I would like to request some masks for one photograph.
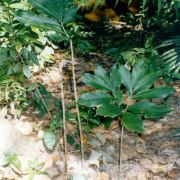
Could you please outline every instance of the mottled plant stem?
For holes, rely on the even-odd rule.
[[[123,144],[124,132],[124,126],[122,125],[121,129],[121,133],[119,145],[119,162],[118,167],[119,165],[118,170],[118,179],[121,180],[122,174],[122,160],[123,146],[122,148]]]
[[[65,103],[64,92],[63,77],[63,63],[59,65],[60,79],[61,96],[62,107],[63,119],[63,135],[64,151],[64,173],[67,173],[68,169],[67,156],[67,137],[66,122],[66,116]]]

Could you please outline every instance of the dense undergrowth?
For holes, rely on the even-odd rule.
[[[159,78],[163,78],[165,83],[176,81],[180,76],[180,37],[178,33],[179,23],[179,10],[180,4],[178,0],[152,1],[142,1],[137,7],[139,12],[133,13],[128,11],[123,14],[115,14],[120,17],[118,25],[109,22],[108,15],[104,13],[100,13],[102,17],[95,22],[91,22],[84,18],[82,7],[89,7],[82,1],[75,2],[68,0],[54,0],[53,2],[49,0],[41,0],[37,2],[34,0],[6,0],[0,2],[0,45],[0,107],[8,106],[14,101],[16,108],[28,108],[30,104],[37,108],[42,116],[48,115],[51,120],[51,123],[49,128],[50,136],[55,139],[51,133],[60,128],[64,128],[65,119],[79,126],[81,136],[81,121],[85,122],[83,126],[84,131],[89,132],[90,129],[103,123],[108,127],[112,119],[121,121],[121,125],[130,130],[136,132],[143,132],[143,118],[158,118],[163,116],[171,110],[163,104],[167,103],[163,100],[161,105],[154,104],[151,99],[163,99],[174,93],[174,89],[166,85],[160,86],[154,86],[154,84]],[[82,76],[84,83],[95,88],[90,92],[82,93],[78,101],[77,94],[75,90],[75,102],[65,105],[63,99],[58,99],[49,92],[39,83],[32,84],[30,80],[37,72],[55,62],[54,52],[60,49],[66,49],[72,57],[72,62],[69,63],[73,66],[74,87],[76,90],[76,81],[74,72],[74,56],[84,57],[93,52],[103,54],[112,58],[112,68],[106,72],[103,68],[98,66],[95,70],[94,74],[86,74]],[[102,7],[106,6],[105,1],[95,1],[92,8],[90,8],[90,14],[99,11],[105,11]],[[52,140],[50,144],[46,143],[47,146],[51,151],[57,142]],[[48,108],[49,103],[53,103],[56,107],[52,112]],[[69,113],[76,106],[77,114]],[[126,6],[129,7],[132,3],[127,1]],[[65,114],[65,107],[69,111]],[[117,8],[113,7],[116,13]],[[117,4],[122,1],[116,1]]]

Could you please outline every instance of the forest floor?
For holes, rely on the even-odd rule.
[[[145,126],[145,131],[141,136],[137,134],[131,133],[125,130],[123,134],[123,141],[121,158],[122,160],[120,177],[118,177],[119,148],[122,135],[118,122],[114,121],[107,130],[103,125],[91,130],[89,134],[85,135],[84,142],[85,157],[84,168],[81,167],[80,151],[74,149],[73,145],[68,144],[68,173],[63,175],[63,136],[61,131],[57,131],[58,139],[58,144],[53,152],[47,151],[43,144],[42,137],[43,132],[50,123],[48,118],[40,118],[35,111],[29,110],[18,117],[12,107],[8,116],[2,109],[0,113],[1,120],[0,133],[0,162],[3,162],[3,153],[8,152],[14,153],[20,155],[19,158],[22,164],[22,169],[26,169],[26,173],[22,173],[15,167],[0,167],[0,180],[13,179],[27,180],[32,172],[27,162],[36,159],[35,161],[44,162],[44,166],[40,170],[48,174],[40,174],[38,170],[34,171],[34,176],[33,180],[61,180],[65,179],[80,180],[163,180],[180,180],[180,123],[180,93],[177,82],[172,85],[176,88],[175,94],[168,98],[167,102],[173,111],[165,117],[157,121],[153,121],[147,120],[144,122]],[[40,82],[47,87],[47,89],[60,99],[61,95],[60,90],[59,65],[59,60],[53,65],[34,77],[32,81]],[[76,65],[78,90],[82,91],[86,89],[81,83],[80,76],[84,72],[93,70],[94,64],[98,63],[106,67],[111,66],[109,58],[96,54],[89,56],[91,60],[82,58],[77,60],[80,63]],[[65,79],[64,83],[66,88],[65,92],[66,102],[70,101],[73,93],[71,79],[70,67],[64,68]],[[69,123],[67,125],[68,131],[72,136],[76,131],[75,127]]]

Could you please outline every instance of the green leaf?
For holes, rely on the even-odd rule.
[[[135,86],[142,77],[144,77],[146,71],[144,65],[143,61],[139,61],[138,63],[134,65],[132,72],[132,82],[134,88]]]
[[[106,75],[106,72],[104,68],[100,66],[96,66],[95,71],[94,72],[96,76],[103,77]]]
[[[97,76],[87,73],[85,73],[84,75],[83,73],[82,79],[85,84],[89,86],[91,86],[97,89],[103,90],[110,91],[112,90],[111,85],[110,87],[108,79],[106,82],[104,79],[104,78]]]
[[[127,112],[125,113],[124,114],[122,118],[122,125],[127,129],[134,132],[139,132],[137,133],[143,132],[144,128],[143,122],[139,116],[135,114]]]
[[[140,92],[136,94],[136,95],[132,98],[136,100],[145,99],[161,98],[165,98],[170,95],[174,93],[175,89],[171,87],[163,86],[165,87],[156,87],[156,88],[143,91]]]
[[[149,74],[143,77],[141,77],[143,78],[139,80],[135,86],[133,91],[136,92],[137,92],[147,89],[152,86],[155,81],[157,80],[158,76],[158,74],[153,72]]]
[[[43,13],[49,16],[49,17],[57,19],[59,22],[66,23],[72,22],[75,16],[77,9],[73,3],[73,1],[71,0],[38,0],[29,0],[29,3],[38,10],[42,13]]]
[[[23,74],[29,79],[31,76],[32,75],[30,70],[29,67],[30,66],[24,65],[23,66]]]
[[[133,105],[128,107],[128,110],[134,113],[139,114],[144,114],[145,116],[145,118],[157,118],[162,117],[171,111],[167,106],[163,105],[157,105],[153,103],[149,102],[138,102]]]
[[[91,92],[85,93],[80,96],[79,101],[80,104],[85,106],[88,107],[96,107],[100,105],[107,104],[108,104],[112,103],[114,99],[113,98],[113,97],[108,94],[107,94],[103,92],[102,92],[94,91],[96,92]]]
[[[132,94],[132,88],[133,90],[132,84],[131,75],[129,71],[123,66],[121,66],[119,70],[120,72],[122,83],[126,88],[129,93]]]
[[[39,66],[39,62],[37,57],[33,52],[29,52],[29,57],[32,62],[38,66]]]
[[[28,26],[32,26],[40,28],[44,30],[52,30],[59,31],[60,29],[59,24],[55,21],[54,20],[44,16],[38,15],[36,15],[30,12],[17,12],[15,17],[15,19],[27,25]]]
[[[102,106],[98,107],[96,111],[96,115],[100,115],[101,116],[114,118],[119,115],[122,114],[122,110],[119,106],[112,104],[103,104]]]
[[[115,90],[121,86],[121,75],[119,69],[115,66],[113,66],[110,73],[110,83],[113,90],[113,91],[117,91]]]
[[[118,101],[118,105],[121,105],[123,101],[123,94],[121,90],[119,89],[114,93],[113,94]]]
[[[54,149],[57,143],[57,138],[55,133],[51,131],[45,131],[43,135],[43,141],[47,149],[51,151]]]

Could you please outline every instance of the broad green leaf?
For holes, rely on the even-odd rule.
[[[137,92],[147,89],[152,86],[155,81],[156,81],[158,77],[157,73],[152,72],[152,73],[149,74],[143,77],[141,77],[143,78],[139,80],[135,86],[133,91],[136,92]]]
[[[29,57],[32,62],[38,66],[39,64],[38,58],[37,57],[33,52],[29,52]]]
[[[129,93],[132,94],[132,88],[133,90],[132,84],[131,75],[129,71],[123,66],[121,66],[119,70],[120,72],[122,84],[124,85]]]
[[[57,143],[57,138],[55,133],[51,131],[45,131],[43,135],[43,141],[47,149],[51,151],[54,149]]]
[[[121,77],[119,69],[115,66],[113,66],[110,73],[110,83],[113,90],[113,91],[117,91],[115,90],[121,86]]]
[[[100,66],[96,66],[95,71],[94,72],[96,76],[105,77],[106,73],[105,69],[104,68]]]
[[[103,104],[102,106],[98,107],[96,111],[96,115],[100,115],[101,116],[114,118],[119,115],[122,114],[122,110],[119,106],[112,104]]]
[[[30,70],[29,67],[30,66],[24,65],[23,66],[23,74],[29,79],[31,76],[32,75]]]
[[[157,105],[153,103],[149,102],[139,102],[137,103],[136,103],[128,108],[128,110],[134,113],[139,114],[144,114],[145,116],[145,118],[157,118],[162,117],[171,111],[167,106],[163,105]]]
[[[105,81],[104,78],[97,76],[87,73],[85,73],[84,75],[83,73],[82,79],[85,84],[89,86],[91,86],[97,89],[109,91],[111,91],[111,87],[108,81]]]
[[[136,100],[145,99],[161,98],[165,98],[170,95],[174,93],[175,89],[174,91],[174,88],[165,86],[163,87],[156,87],[156,88],[143,91],[140,92],[136,94],[136,95],[132,98]]]
[[[108,94],[107,94],[103,92],[100,92],[96,91],[94,92],[90,92],[82,94],[79,99],[79,103],[82,105],[89,107],[96,107],[104,104],[108,104],[112,103],[114,99],[113,98],[113,97]]]
[[[52,30],[59,31],[60,29],[59,24],[55,21],[54,20],[44,16],[40,15],[36,15],[30,12],[20,12],[16,13],[15,19],[27,25],[28,26],[32,26],[40,28],[44,30]]]
[[[114,94],[113,92],[114,97],[118,100],[118,105],[121,105],[123,101],[123,94],[121,90],[119,88]]]
[[[42,13],[46,14],[47,15],[52,18],[54,18],[60,22],[65,23],[67,23],[72,22],[75,16],[77,9],[73,3],[73,1],[71,0],[38,0],[29,0],[29,3],[38,10]]]
[[[125,113],[124,114],[122,118],[122,125],[127,129],[134,132],[139,132],[137,133],[143,132],[144,128],[143,122],[139,116],[135,114],[127,112]]]
[[[144,67],[144,65],[143,61],[139,61],[138,63],[134,65],[132,72],[132,80],[133,88],[137,83],[144,75],[146,71]]]

